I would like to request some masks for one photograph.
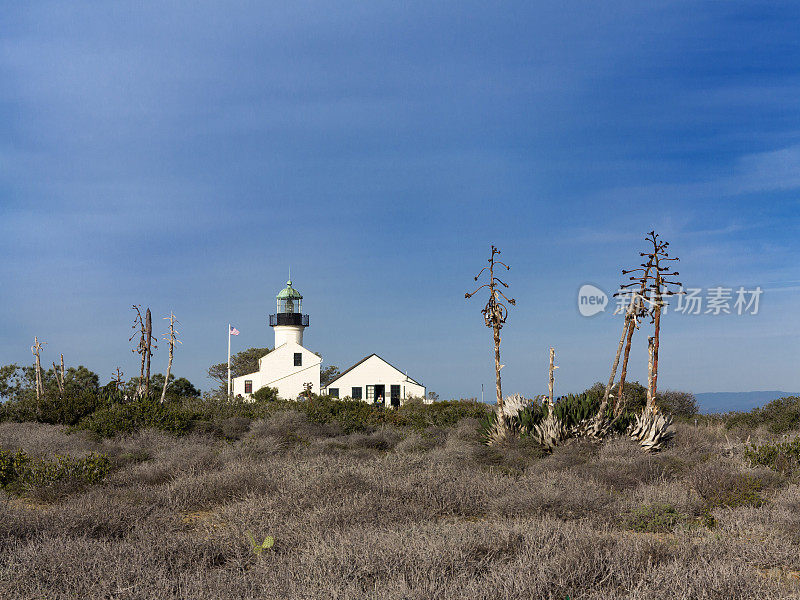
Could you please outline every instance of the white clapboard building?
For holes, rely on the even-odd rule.
[[[269,316],[269,322],[274,330],[275,342],[274,349],[259,360],[259,367],[257,372],[234,378],[231,383],[233,396],[249,397],[260,388],[267,386],[277,388],[279,397],[286,399],[296,399],[304,390],[306,385],[310,383],[312,392],[316,394],[320,393],[320,366],[322,359],[316,354],[303,347],[303,332],[309,325],[309,316],[302,314],[302,295],[292,287],[292,282],[288,281],[286,286],[277,296],[277,313]]]
[[[369,355],[339,375],[323,389],[320,388],[321,357],[303,347],[303,335],[305,328],[309,326],[309,316],[302,313],[302,296],[288,280],[286,287],[277,294],[277,313],[269,316],[269,324],[274,330],[275,348],[259,360],[258,372],[232,378],[232,395],[248,398],[259,389],[266,386],[277,388],[279,397],[285,399],[297,399],[309,383],[314,394],[329,394],[341,398],[348,397],[372,403],[382,403],[388,406],[399,406],[407,399],[414,397],[425,398],[426,391],[424,386],[380,357],[376,354]]]
[[[376,354],[371,354],[358,362],[340,374],[323,389],[323,393],[336,397],[349,397],[355,399],[360,399],[370,403],[380,403],[390,406],[400,406],[406,399],[414,397],[426,398],[426,390],[424,386],[401,371]]]

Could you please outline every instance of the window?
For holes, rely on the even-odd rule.
[[[390,385],[390,397],[392,406],[400,406],[400,391],[401,385]]]
[[[252,389],[253,385],[252,384],[252,380],[245,380],[244,383],[244,392],[248,394],[252,393]]]
[[[302,366],[302,353],[294,353],[294,366]]]
[[[374,385],[367,385],[366,388],[366,400],[370,401],[374,401],[375,399],[375,390]]]
[[[351,397],[354,399],[362,399],[362,388],[360,387],[353,387],[351,393]]]
[[[339,389],[337,388],[329,388],[328,393],[328,395],[335,398],[339,398]]]

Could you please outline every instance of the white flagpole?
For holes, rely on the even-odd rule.
[[[228,367],[227,378],[227,397],[230,398],[231,394],[231,370],[230,361],[231,333],[231,326],[229,323],[228,328],[228,356],[227,363]]]

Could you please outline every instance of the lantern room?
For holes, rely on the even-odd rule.
[[[288,280],[285,288],[276,295],[276,314],[269,315],[269,324],[275,329],[276,347],[285,341],[290,340],[302,345],[303,333],[304,328],[309,326],[309,316],[302,314],[302,294],[292,287],[292,281]]]
[[[301,313],[301,305],[303,297],[297,290],[293,288],[291,280],[289,280],[286,287],[277,294],[277,314],[286,314]]]

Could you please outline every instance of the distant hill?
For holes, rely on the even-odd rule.
[[[762,406],[771,401],[783,397],[800,395],[800,393],[779,391],[751,391],[747,392],[721,392],[695,393],[694,395],[699,405],[701,413],[716,413],[732,411],[748,411],[756,407]]]

